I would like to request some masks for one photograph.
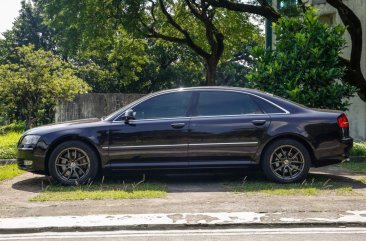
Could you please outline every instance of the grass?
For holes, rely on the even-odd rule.
[[[4,165],[0,166],[0,181],[7,180],[5,179],[10,179],[14,177],[23,173],[25,172],[20,170],[19,170],[16,164],[7,164],[9,165]]]
[[[352,157],[353,156],[366,156],[366,142],[355,142],[354,141],[353,146],[350,153]]]
[[[366,177],[365,177],[361,179],[360,178],[360,182],[364,184],[366,184]]]
[[[89,185],[70,186],[66,186],[56,185],[52,184],[46,187],[43,191],[29,201],[63,201],[86,200],[122,199],[129,199],[152,198],[161,198],[166,196],[167,189],[166,185],[161,184],[157,183],[142,183],[142,182],[134,184],[118,183],[102,183],[89,184]]]
[[[366,172],[366,162],[357,162],[347,161],[349,162],[344,162],[339,164],[340,167],[348,169],[354,171],[362,172]]]
[[[229,191],[241,193],[256,194],[276,195],[285,196],[312,196],[326,194],[335,194],[341,196],[354,195],[358,193],[353,192],[351,184],[331,181],[330,179],[315,178],[311,178],[313,179],[308,179],[301,183],[286,184],[282,184],[274,183],[267,181],[263,180],[255,181],[251,181],[244,179],[242,183],[229,183],[224,186]]]
[[[17,154],[17,149],[16,149],[18,141],[21,135],[21,133],[19,132],[8,132],[5,134],[0,135],[0,159],[15,159]]]

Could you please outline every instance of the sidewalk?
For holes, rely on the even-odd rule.
[[[286,227],[335,227],[339,226],[350,227],[366,227],[366,211],[348,211],[344,213],[320,214],[314,215],[314,213],[300,215],[277,213],[241,212],[207,213],[176,213],[164,214],[160,213],[154,214],[136,214],[114,215],[63,216],[39,217],[7,218],[0,219],[0,234],[11,233],[52,232],[89,231],[135,230],[167,230],[188,228],[193,229],[216,228],[231,228]],[[333,216],[333,218],[327,218],[321,216]]]

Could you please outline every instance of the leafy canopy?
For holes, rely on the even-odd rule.
[[[39,124],[51,122],[47,118],[52,116],[53,110],[56,104],[57,100],[71,100],[75,95],[85,93],[91,89],[84,81],[76,77],[74,71],[70,68],[68,64],[50,52],[42,50],[34,50],[34,46],[30,45],[16,48],[16,53],[20,62],[8,64],[0,65],[0,113],[10,120],[26,120],[26,128]]]
[[[254,57],[254,67],[247,76],[253,87],[264,90],[305,105],[309,107],[345,110],[350,103],[348,99],[353,96],[355,92],[355,88],[345,83],[341,83],[340,80],[345,72],[345,68],[340,65],[340,61],[339,54],[345,46],[345,41],[343,37],[345,28],[341,26],[331,27],[320,22],[314,9],[310,9],[301,17],[282,17],[275,26],[274,30],[276,35],[276,48],[272,50],[256,47],[251,50]]]

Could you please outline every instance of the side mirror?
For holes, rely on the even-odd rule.
[[[132,109],[128,109],[128,111],[127,109],[124,116],[125,122],[129,122],[127,121],[131,120],[135,119],[135,114],[133,110]]]

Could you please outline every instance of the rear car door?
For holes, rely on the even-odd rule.
[[[195,106],[192,110],[192,117],[190,122],[189,163],[191,167],[240,165],[252,163],[258,147],[265,134],[265,132],[270,123],[270,116],[262,112],[250,94],[232,91],[225,91],[207,90],[201,91],[195,93]]]
[[[189,164],[187,159],[189,118],[187,113],[190,106],[192,93],[188,91],[181,91],[172,93],[166,93],[150,98],[131,108],[135,114],[135,119],[125,122],[122,116],[120,121],[115,121],[110,131],[109,147],[110,165],[115,169],[121,168],[125,169],[127,168],[144,167],[148,168],[159,167],[185,167]]]

